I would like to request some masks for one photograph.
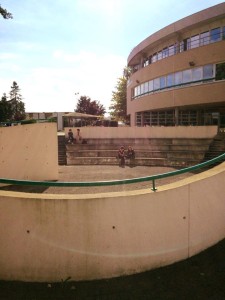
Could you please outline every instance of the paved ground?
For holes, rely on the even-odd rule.
[[[225,300],[225,239],[223,241],[204,252],[187,260],[162,268],[135,275],[107,280],[102,280],[86,282],[71,282],[69,277],[67,281],[59,283],[34,283],[8,282],[0,281],[0,300],[68,300],[72,299],[81,300],[163,300]],[[148,176],[166,172],[174,170],[172,169],[157,167],[148,167],[120,168],[117,166],[85,166],[79,167],[59,166],[59,181],[92,181],[122,179]],[[25,191],[45,193],[83,193],[100,191],[101,187],[89,188],[49,188],[25,187]],[[191,174],[184,174],[174,178],[168,178],[155,183],[159,185],[193,175]],[[149,186],[149,182],[140,184],[122,186],[122,189],[144,188]],[[109,190],[119,190],[114,186],[105,187],[103,192]],[[10,190],[22,189],[22,187],[11,186]]]
[[[109,166],[93,165],[91,166],[59,166],[59,181],[74,182],[74,181],[81,182],[100,181],[121,180],[126,179],[143,177],[175,171],[177,169],[165,167],[158,167],[136,166],[131,168],[127,165],[124,169],[118,166]],[[6,187],[5,189],[29,192],[48,193],[73,194],[105,192],[110,192],[118,191],[118,186],[90,187],[53,187],[45,188],[47,187],[27,186],[12,186]],[[147,188],[152,189],[152,183],[153,182],[149,181],[139,183],[119,185],[119,191],[143,189]],[[164,179],[156,180],[156,186],[163,185],[171,182],[180,180],[193,175],[192,173],[187,173],[165,178]]]

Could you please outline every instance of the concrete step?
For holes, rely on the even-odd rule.
[[[191,159],[176,159],[170,160],[163,158],[136,158],[133,162],[134,165],[145,166],[165,166],[186,167],[194,165],[200,163],[200,161],[199,160]],[[120,160],[115,157],[92,157],[68,158],[67,156],[67,165],[119,165],[119,161]],[[130,165],[130,160],[126,160],[126,165]]]
[[[143,150],[154,151],[196,151],[196,149],[199,151],[206,151],[209,149],[209,145],[207,144],[189,145],[191,144],[165,144],[163,145],[140,145],[132,146],[136,152]],[[98,144],[100,145],[92,144],[72,144],[74,145],[67,144],[66,147],[66,151],[69,152],[77,151],[82,150],[80,151],[91,150],[111,150],[118,151],[120,145],[106,144]],[[129,148],[125,146],[125,149]]]
[[[156,151],[138,150],[140,151],[135,151],[135,154],[136,158],[162,158],[171,159],[175,158],[180,159],[178,158],[189,159],[195,159],[202,160],[204,157],[205,152],[203,151]],[[118,151],[116,150],[79,150],[75,151],[67,151],[67,156],[69,159],[83,157],[117,157]]]

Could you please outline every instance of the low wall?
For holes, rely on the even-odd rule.
[[[67,195],[51,194],[34,194],[14,192],[0,191],[0,280],[41,281],[61,281],[69,277],[73,280],[87,280],[113,277],[137,273],[170,264],[189,257],[213,245],[225,237],[225,221],[224,217],[225,205],[225,162],[215,168],[181,181],[160,187],[155,193],[149,189],[135,191],[94,194]]]
[[[0,127],[0,177],[3,178],[27,180],[58,180],[58,156],[57,133],[57,128],[55,123],[39,123],[37,124],[21,125],[10,127]]]
[[[84,139],[95,138],[213,138],[217,133],[217,126],[191,126],[161,127],[130,127],[81,127],[81,134]],[[68,132],[70,128],[71,128],[75,137],[77,128],[73,128],[69,127],[64,129],[66,136],[68,136]]]

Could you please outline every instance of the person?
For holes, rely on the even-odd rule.
[[[130,159],[130,167],[134,165],[135,153],[134,149],[130,146],[128,146],[128,148],[126,158],[129,159]]]
[[[76,139],[76,143],[77,143],[81,144],[82,142],[82,138],[79,127],[77,130]]]
[[[73,144],[74,140],[73,133],[71,129],[69,129],[68,134],[68,143],[69,143]]]
[[[118,151],[118,157],[120,160],[119,166],[124,167],[125,167],[125,150],[123,146],[121,146]]]

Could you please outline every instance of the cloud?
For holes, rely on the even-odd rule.
[[[114,90],[118,77],[122,76],[123,70],[126,64],[126,59],[123,57],[110,54],[101,55],[101,56],[94,53],[83,51],[76,54],[70,53],[60,50],[55,50],[52,55],[55,61],[54,67],[46,67],[34,68],[23,81],[23,85],[21,92],[25,99],[24,101],[27,111],[73,111],[76,107],[77,99],[82,95],[88,96],[93,100],[98,100],[107,110],[110,104],[112,92]],[[74,95],[79,91],[79,96]]]

